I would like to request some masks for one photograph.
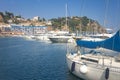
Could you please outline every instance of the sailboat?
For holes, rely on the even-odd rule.
[[[57,34],[53,36],[52,36],[48,38],[52,41],[50,42],[57,43],[64,43],[73,42],[74,41],[73,36],[69,34],[69,31],[58,31],[63,34]],[[66,30],[68,26],[67,23],[68,25],[67,20],[67,3],[66,6]]]
[[[76,44],[78,45],[74,46],[78,49],[75,51],[67,51],[66,58],[67,63],[69,71],[75,75],[83,79],[88,80],[120,80],[120,29],[115,33],[117,34],[115,34],[111,37],[101,41],[89,41],[78,39],[76,39]],[[108,8],[108,4],[107,3],[106,9]]]
[[[56,33],[56,35],[51,36],[48,38],[52,41],[50,42],[57,43],[68,43],[71,38],[72,40],[72,36],[68,34],[70,33],[67,31],[60,31]]]
[[[115,35],[110,38],[107,39],[103,41],[99,41],[95,42],[91,41],[85,41],[77,39],[76,41],[77,45],[77,51],[73,53],[74,52],[67,52],[66,57],[68,68],[70,71],[72,73],[77,76],[86,80],[120,80],[120,53],[119,55],[120,51],[120,46],[119,48],[120,42],[120,29]],[[111,54],[112,53],[114,54]]]

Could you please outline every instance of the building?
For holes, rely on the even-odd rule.
[[[35,21],[39,21],[40,19],[40,17],[39,16],[35,16],[35,18],[34,16],[32,20]]]
[[[0,13],[0,22],[4,22],[2,21],[4,20],[2,15]]]
[[[46,24],[48,25],[52,25],[52,22],[51,21],[47,21]]]
[[[13,21],[14,20],[10,19],[9,18],[8,23],[13,23]]]
[[[47,31],[47,26],[21,26],[17,25],[19,26],[15,25],[17,26],[12,26],[11,29],[12,32],[18,32],[23,33],[29,35],[27,34],[32,35],[34,34],[35,35],[42,33],[46,33]]]
[[[19,21],[28,21],[26,19],[22,18],[15,18]]]

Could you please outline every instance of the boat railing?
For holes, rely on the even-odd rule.
[[[110,67],[110,70],[115,72],[119,72],[120,74],[120,67]]]
[[[108,65],[110,66],[106,65],[99,64],[95,61],[96,62],[92,61],[94,62],[85,61],[84,59],[83,63],[92,67],[100,69],[104,69],[109,68],[111,70],[109,71],[116,72],[120,73],[120,67],[116,67],[112,66]],[[78,62],[76,62],[79,64],[82,64]],[[96,64],[97,64],[97,65],[96,66]]]

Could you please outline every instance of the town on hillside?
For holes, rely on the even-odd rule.
[[[68,17],[67,18],[67,25],[66,22],[66,17],[62,17],[54,18],[47,20],[45,18],[41,18],[38,16],[36,16],[31,19],[26,19],[20,15],[14,15],[14,13],[9,12],[5,11],[7,12],[0,12],[0,36],[18,35],[25,34],[35,34],[43,32],[52,31],[68,31],[72,33],[81,32],[85,33],[85,32],[90,34],[101,33],[106,33],[106,29],[99,24],[96,20],[93,20],[85,16],[81,17],[76,16]]]

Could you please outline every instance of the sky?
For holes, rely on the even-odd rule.
[[[0,0],[0,12],[3,12],[8,11],[14,13],[16,15],[20,15],[24,17],[25,18],[33,18],[35,16],[39,16],[41,18],[50,19],[52,18],[65,17],[66,12],[65,10],[65,6],[67,2],[68,8],[68,16],[78,16],[82,17],[83,16],[87,16],[87,17],[97,21],[103,26],[110,28],[116,29],[120,28],[120,0]]]

